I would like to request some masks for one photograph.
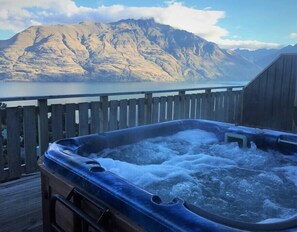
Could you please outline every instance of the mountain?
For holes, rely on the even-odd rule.
[[[261,59],[260,59],[258,64],[263,67],[266,67],[268,65],[278,57],[279,55],[284,54],[293,53],[297,53],[297,44],[293,45],[290,45],[282,48],[278,50],[274,53],[266,56]]]
[[[0,80],[13,81],[140,81],[144,80],[149,81],[206,80],[246,80],[252,78],[260,69],[234,51],[221,49],[215,44],[207,41],[191,33],[182,30],[178,30],[166,25],[158,24],[153,19],[143,20],[134,20],[130,19],[107,24],[102,23],[84,22],[79,24],[69,25],[32,26],[8,40],[0,41]]]
[[[279,50],[277,49],[260,49],[254,50],[240,49],[236,49],[235,52],[236,52],[251,62],[257,64],[261,63],[261,60],[268,56],[273,55]]]
[[[291,45],[284,47],[280,49],[260,49],[252,51],[243,49],[236,49],[235,52],[239,54],[243,57],[252,62],[256,65],[262,67],[260,68],[264,68],[276,59],[279,55],[284,54],[293,53],[297,53],[297,44],[293,45]]]

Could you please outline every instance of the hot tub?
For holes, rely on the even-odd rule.
[[[237,144],[242,148],[231,148],[238,151],[238,156],[245,155],[247,150],[256,148],[267,152],[276,152],[273,157],[284,155],[295,162],[297,151],[297,135],[269,130],[263,130],[239,126],[231,124],[202,120],[180,120],[97,134],[60,140],[51,145],[39,163],[41,168],[42,178],[43,206],[44,230],[87,231],[232,231],[297,231],[297,216],[292,208],[289,218],[273,219],[256,222],[247,222],[225,216],[224,212],[213,212],[183,197],[177,196],[164,200],[165,195],[161,196],[141,186],[126,179],[118,173],[106,170],[97,158],[108,155],[107,151],[131,144],[137,144],[141,141],[148,139],[160,138],[178,134],[184,131],[198,130],[210,133],[214,136],[218,145],[214,145],[218,151],[221,144]],[[259,178],[277,179],[273,183],[284,182],[283,180],[279,180],[273,174],[266,176],[261,173],[256,173]],[[200,157],[191,156],[191,162],[199,163],[205,159]],[[275,205],[271,206],[271,202],[267,199],[265,207],[269,207],[276,211]],[[210,183],[221,183],[217,178],[213,179],[209,175]],[[294,200],[297,196],[287,192],[282,192]],[[132,174],[133,169],[124,171],[137,178],[138,173]],[[210,171],[214,166],[204,166],[203,170]],[[233,160],[227,160],[227,171]],[[226,195],[226,186],[221,186],[224,190],[223,194]],[[293,188],[296,183],[291,177]],[[294,175],[295,168],[289,175]],[[195,181],[200,181],[196,174]],[[250,150],[248,154],[252,154],[254,150]],[[210,149],[203,145],[204,150]],[[258,161],[253,158],[255,164]],[[154,167],[160,163],[156,162]],[[192,135],[191,140],[195,141]],[[159,140],[152,140],[153,143]]]

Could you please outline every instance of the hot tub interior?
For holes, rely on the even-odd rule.
[[[297,214],[297,156],[289,156],[273,150],[262,151],[251,141],[251,148],[240,148],[237,143],[221,143],[214,133],[197,129],[182,131],[170,136],[158,137],[143,140],[137,143],[113,148],[108,148],[96,154],[88,156],[98,161],[105,170],[112,172],[131,182],[153,194],[158,195],[163,202],[171,202],[174,198],[179,197],[189,203],[213,213],[235,220],[256,223],[267,221],[287,219]]]
[[[48,167],[63,174],[62,167],[72,165],[71,172],[78,176],[95,176],[89,167],[84,171],[85,165],[81,166],[80,162],[96,165],[98,173],[107,175],[94,177],[96,184],[101,188],[116,192],[119,191],[119,198],[139,198],[148,195],[151,202],[167,207],[169,212],[173,205],[182,204],[183,208],[179,214],[187,214],[189,209],[193,212],[200,214],[195,218],[185,217],[185,222],[199,221],[202,229],[205,225],[200,216],[207,218],[206,228],[219,231],[227,230],[225,226],[235,229],[288,229],[297,227],[296,217],[297,213],[297,164],[296,147],[294,143],[296,139],[294,135],[273,131],[234,126],[230,124],[197,120],[185,120],[124,130],[58,141],[46,154],[45,161]],[[104,186],[106,176],[111,176],[119,181],[112,186]],[[181,230],[186,231],[193,227],[177,226]],[[89,187],[84,182],[78,186]],[[143,191],[141,195],[137,195],[135,191]],[[167,219],[166,212],[161,215]],[[76,171],[77,164],[81,170]],[[71,177],[70,181],[76,178]],[[247,147],[241,145],[245,143]],[[223,224],[221,228],[217,226]]]

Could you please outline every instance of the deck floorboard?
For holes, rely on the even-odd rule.
[[[0,232],[9,232],[28,231],[37,232],[42,231],[42,209],[41,196],[40,173],[33,173],[35,174],[25,175],[21,178],[16,180],[0,184],[0,226],[1,224]]]

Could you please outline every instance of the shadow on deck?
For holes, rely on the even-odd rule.
[[[27,231],[38,232],[42,231],[42,209],[41,196],[40,173],[34,173],[29,175],[25,175],[20,179],[0,184],[0,223],[2,232],[8,232]]]

